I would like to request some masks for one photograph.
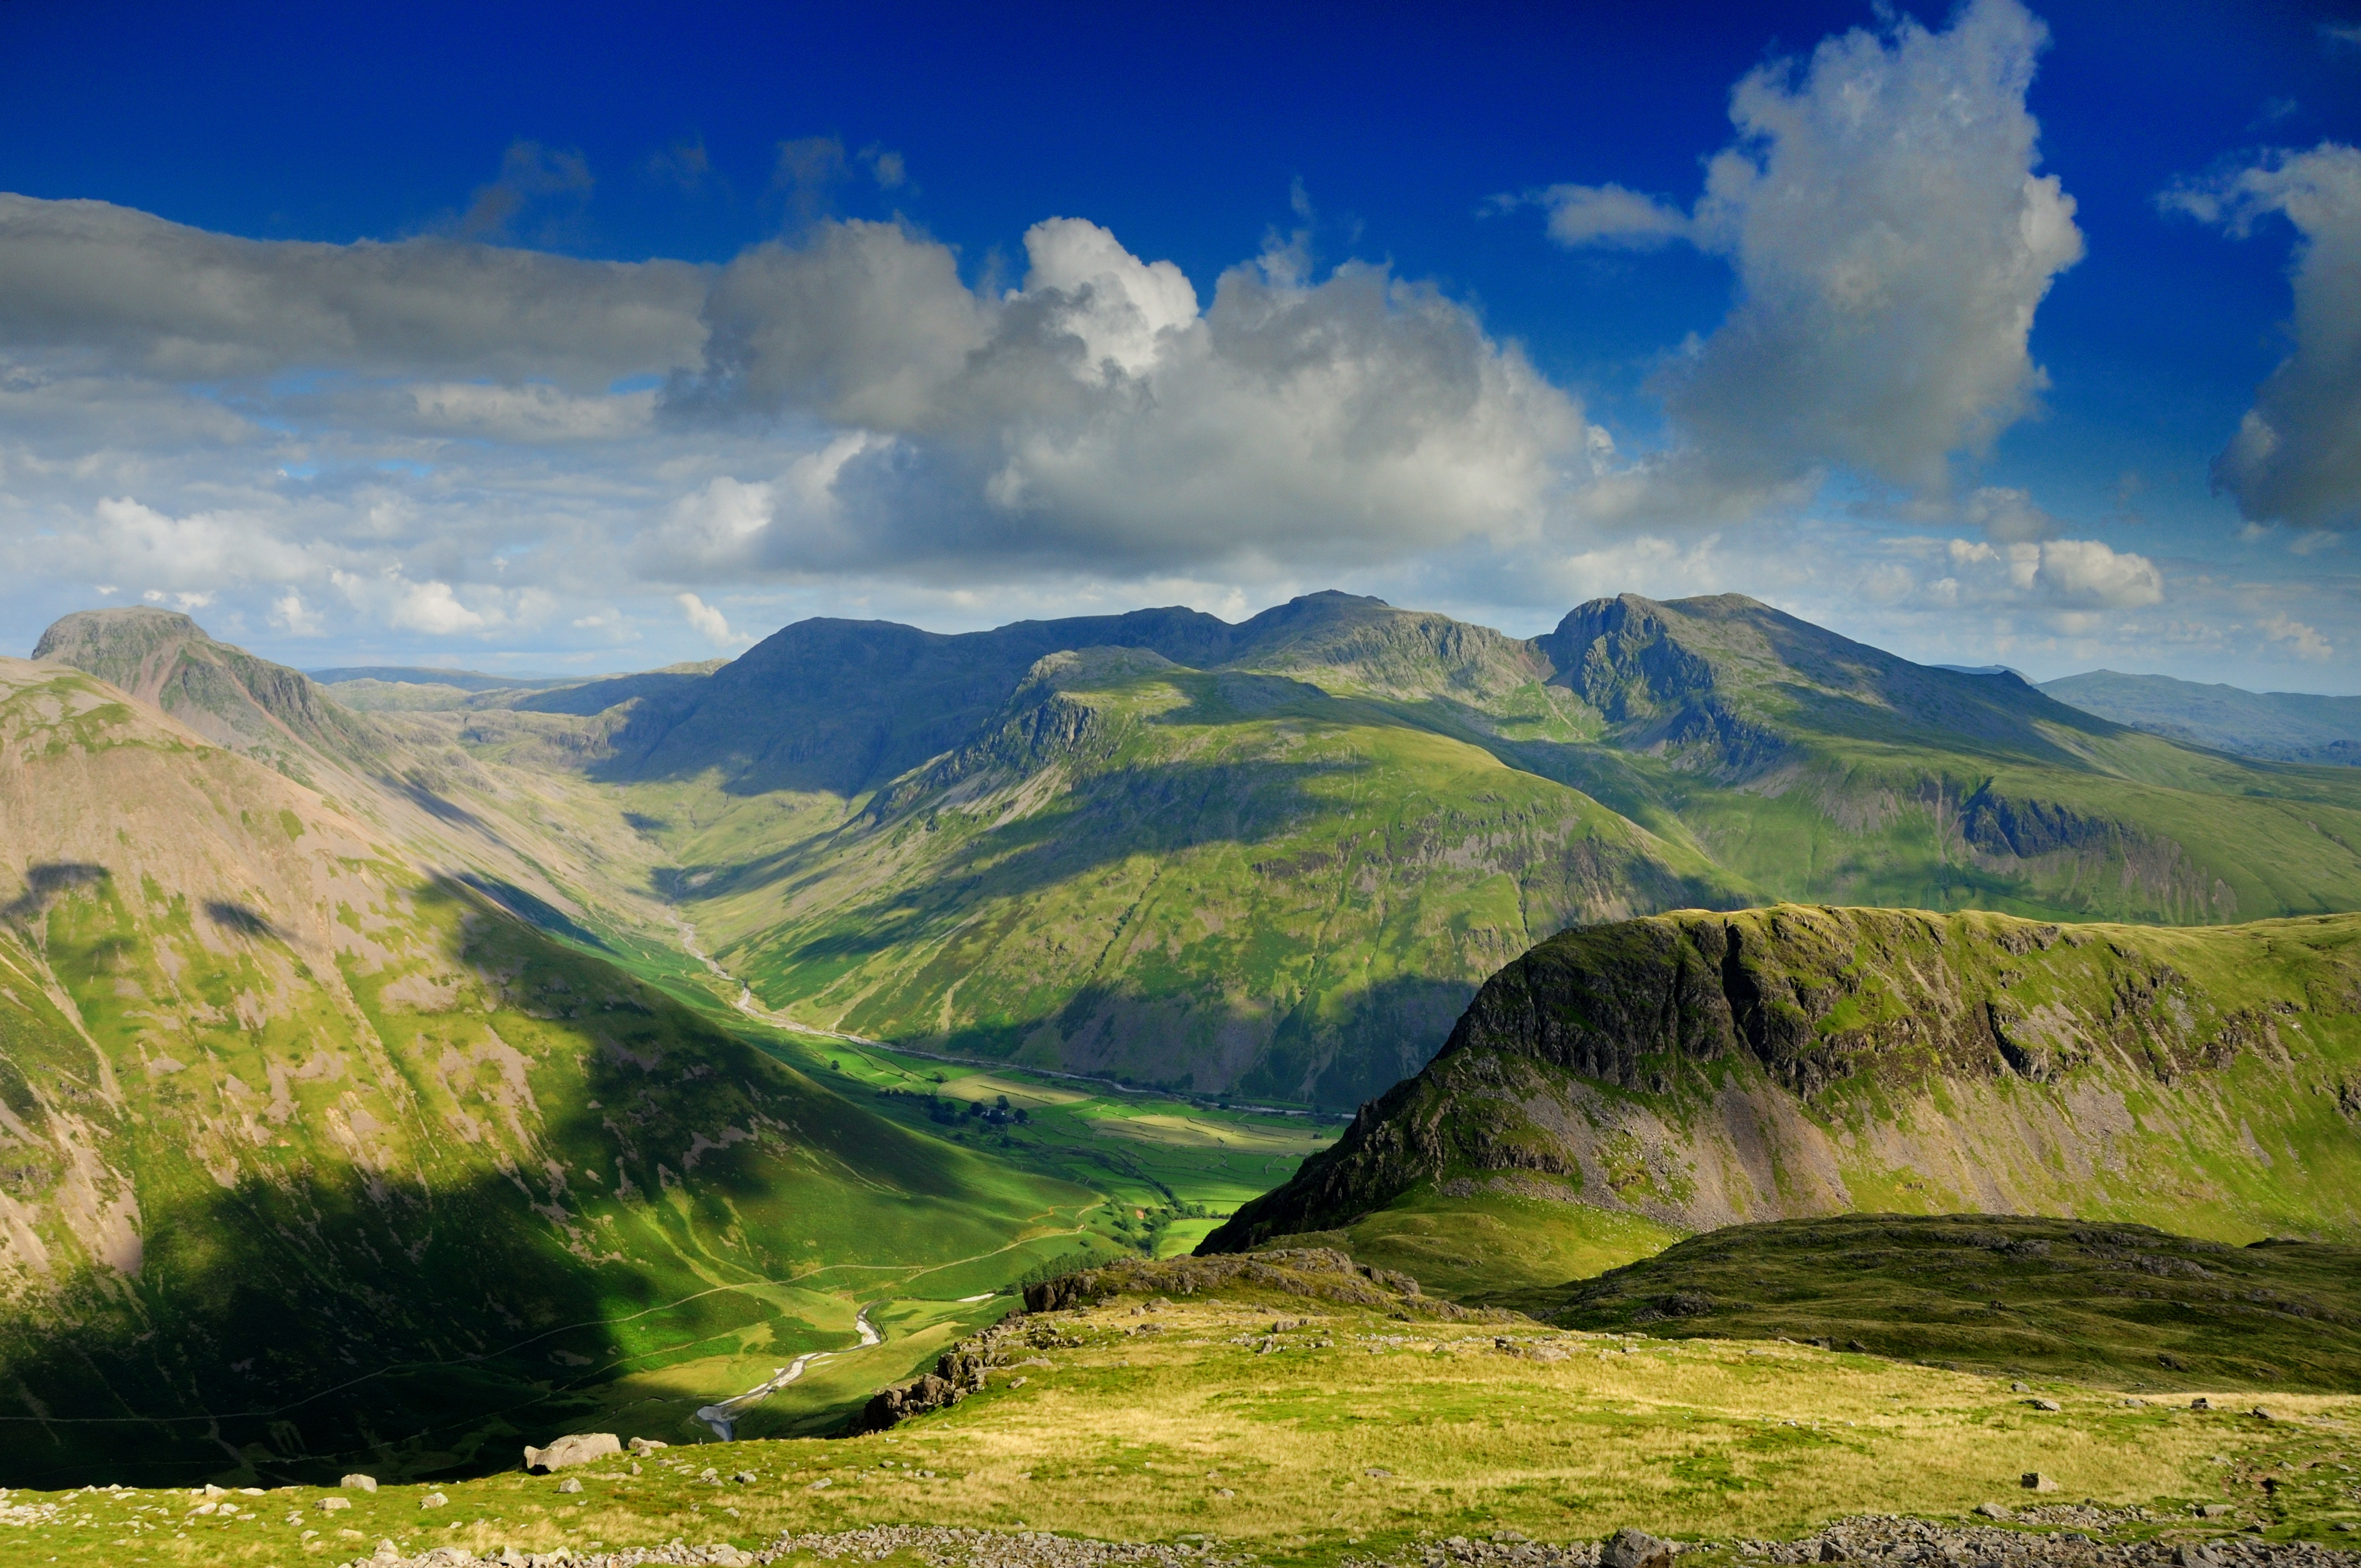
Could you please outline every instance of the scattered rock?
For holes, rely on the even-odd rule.
[[[1392,1474],[1389,1469],[1378,1466],[1369,1466],[1366,1468],[1365,1473],[1368,1477],[1379,1479],[1391,1479]]]
[[[2010,1386],[2012,1391],[2019,1394],[2028,1392],[2028,1385],[2020,1380],[2012,1381]]]
[[[2062,1406],[2056,1401],[2046,1398],[2035,1398],[2025,1401],[2028,1406],[2037,1410],[2049,1412],[2057,1412],[2062,1410]]]
[[[317,1501],[316,1507],[319,1511],[327,1512],[349,1509],[352,1506],[350,1499],[339,1497],[324,1497]]]
[[[1987,1502],[1979,1505],[1973,1512],[1982,1517],[1996,1520],[2006,1520],[2015,1518],[2012,1510],[1996,1503]]]
[[[429,1493],[421,1498],[419,1505],[422,1510],[438,1508],[448,1505],[448,1497],[438,1491]]]
[[[348,1474],[340,1478],[339,1486],[347,1489],[353,1489],[373,1494],[378,1490],[378,1483],[374,1477],[362,1474]]]
[[[821,1477],[810,1483],[806,1489],[811,1492],[818,1492],[827,1489],[832,1486],[832,1480],[828,1477]]]
[[[2202,1503],[2194,1506],[2191,1510],[2195,1517],[2210,1519],[2229,1517],[2233,1511],[2231,1505],[2224,1503]]]
[[[559,1494],[580,1494],[584,1489],[581,1480],[577,1477],[567,1477],[558,1483],[555,1489]]]
[[[2019,1483],[2024,1489],[2041,1493],[2053,1492],[2059,1489],[2059,1483],[2053,1477],[2038,1471],[2024,1473]]]
[[[1671,1568],[1675,1549],[1671,1543],[1632,1528],[1627,1527],[1617,1531],[1603,1542],[1600,1557],[1601,1568]]]
[[[758,1478],[756,1475],[749,1470],[733,1474],[730,1478],[733,1484],[747,1485],[754,1483]]]
[[[2278,1419],[2268,1410],[2265,1407],[2257,1406],[2249,1412],[2255,1418],[2267,1422],[2272,1421]]]
[[[2175,1549],[2172,1560],[2177,1568],[2217,1568],[2220,1559],[2213,1552],[2203,1546],[2184,1543]]]
[[[662,1441],[635,1436],[629,1440],[627,1446],[630,1453],[635,1455],[642,1455],[667,1448],[669,1444]]]
[[[544,1473],[569,1466],[590,1463],[605,1457],[620,1454],[622,1450],[620,1441],[613,1433],[576,1433],[561,1437],[544,1449],[526,1446],[523,1450],[525,1467],[531,1472]]]
[[[2205,1397],[2201,1396],[2193,1398],[2191,1401],[2189,1408],[2192,1410],[2205,1411],[2211,1409],[2210,1400]]]
[[[1232,1488],[1216,1488],[1213,1495],[1218,1497],[1226,1498],[1233,1497],[1236,1495]]]

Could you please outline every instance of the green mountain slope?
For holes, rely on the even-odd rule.
[[[1233,1252],[1282,1235],[1345,1231],[1396,1267],[1423,1247],[1444,1246],[1444,1262],[1480,1246],[1470,1224],[1415,1232],[1381,1216],[1521,1202],[1533,1227],[1628,1237],[1628,1259],[1672,1234],[1745,1222],[1871,1210],[2045,1213],[2138,1221],[2201,1237],[2242,1241],[2270,1234],[2361,1239],[2361,915],[2199,929],[2053,926],[1993,915],[1789,906],[1725,915],[1688,912],[1571,931],[1543,944],[1488,981],[1431,1065],[1362,1111],[1346,1135],[1208,1239],[1206,1249]]]
[[[1873,1213],[1729,1227],[1679,1243],[1653,1257],[1564,1288],[1548,1320],[1589,1330],[1642,1331],[1663,1338],[1781,1339],[1986,1371],[2173,1387],[2230,1385],[2348,1392],[2361,1382],[2361,1247],[2279,1239],[2241,1247],[2123,1223],[1981,1214],[1927,1216]]]
[[[836,1028],[962,1054],[997,1056],[1182,1087],[1349,1104],[1415,1069],[1481,977],[1531,941],[1567,925],[1675,903],[1739,898],[1694,851],[1664,843],[1565,785],[1508,766],[1482,749],[1400,721],[1386,709],[1280,675],[1187,669],[1148,651],[1093,649],[1041,659],[989,726],[782,853],[736,860],[741,822],[682,841],[691,857],[680,884],[719,956],[767,1002]]]
[[[588,777],[621,783],[669,867],[660,883],[762,1002],[815,1024],[914,1045],[1189,1086],[1338,1103],[1373,1093],[1424,1059],[1484,972],[1560,927],[1696,902],[1726,906],[1784,897],[2012,909],[2024,914],[2190,923],[2361,905],[2361,779],[2344,771],[2259,765],[2188,749],[2052,701],[2016,680],[1920,667],[1734,596],[1663,605],[1628,596],[1581,607],[1551,635],[1528,641],[1367,599],[1323,593],[1232,626],[1183,610],[1017,626],[951,639],[873,623],[800,622],[708,679],[649,687],[574,688],[515,705],[581,716]],[[491,729],[478,750],[521,760],[529,742]]]
[[[354,1466],[407,1475],[513,1465],[517,1446],[598,1418],[679,1419],[666,1367],[740,1354],[791,1355],[852,1343],[851,1305],[946,1262],[1002,1255],[1021,1270],[1027,1234],[1058,1250],[1094,1195],[1060,1181],[1027,1177],[867,1113],[591,954],[555,941],[304,786],[64,665],[0,661],[0,1485],[331,1476]]]
[[[1614,808],[1666,835],[1684,829],[1728,872],[1781,899],[1917,907],[1987,907],[2047,917],[2197,924],[2361,907],[2361,776],[2344,769],[2247,762],[2189,749],[2051,700],[2011,675],[1978,675],[1914,664],[1734,595],[1661,604],[1630,596],[1580,607],[1542,645],[1556,671],[1607,725],[1597,744],[1525,744],[1520,761],[1574,781]]]
[[[1795,899],[2188,925],[2361,907],[2361,773],[2242,760],[2181,745],[2052,700],[2013,677],[1922,667],[1732,595],[1662,604],[1631,596],[1579,606],[1549,635],[1527,641],[1347,594],[1318,593],[1233,624],[1184,609],[1029,623],[950,637],[876,622],[801,621],[732,661],[541,689],[454,693],[447,710],[359,715],[388,760],[364,765],[313,746],[313,777],[355,776],[355,810],[505,892],[687,980],[675,916],[766,1006],[811,1027],[1159,1085],[1342,1105],[1376,1093],[1426,1059],[1485,974],[1564,926],[1686,905],[1731,906]],[[386,815],[371,792],[389,780],[410,804]]]
[[[2158,675],[2134,675],[2099,669],[2040,684],[2039,690],[2059,700],[2114,721],[2178,740],[2246,756],[2296,762],[2361,764],[2361,697],[2293,693],[2253,693],[2224,685],[2191,683]]]

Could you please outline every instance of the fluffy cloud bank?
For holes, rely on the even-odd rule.
[[[1206,306],[1176,266],[1141,261],[1096,224],[1058,217],[1027,231],[1023,286],[996,295],[963,285],[949,248],[890,224],[831,224],[809,246],[750,251],[724,270],[708,304],[709,348],[698,371],[675,379],[666,407],[676,420],[716,420],[746,411],[796,415],[862,433],[765,486],[769,517],[748,523],[749,489],[717,485],[667,538],[699,562],[773,569],[848,569],[893,561],[913,568],[987,561],[1132,572],[1259,559],[1369,561],[1468,539],[1534,539],[1593,438],[1577,407],[1455,302],[1377,268],[1351,263],[1313,282],[1295,252],[1279,248],[1221,276]]]
[[[2167,204],[2244,236],[2268,214],[2286,216],[2301,235],[2294,280],[2293,351],[2267,379],[2214,468],[2215,484],[2235,497],[2243,516],[2255,521],[2289,523],[2301,528],[2349,530],[2361,525],[2361,148],[2324,143],[2309,152],[2278,154],[2257,165],[2169,193]]]
[[[737,646],[796,607],[907,615],[929,604],[971,620],[1176,597],[1234,612],[1333,581],[1393,594],[1436,583],[1463,612],[1550,610],[1591,591],[1745,588],[1807,607],[1817,584],[1844,605],[2062,627],[2154,608],[2187,578],[2180,564],[2072,538],[2030,491],[1972,476],[1992,438],[2039,398],[2029,326],[2053,280],[2081,254],[2072,200],[2040,167],[2026,93],[2045,34],[2017,0],[1972,0],[1939,32],[1902,17],[1750,72],[1731,93],[1733,137],[1686,207],[1610,182],[1537,192],[1557,243],[1644,252],[1685,243],[1730,261],[1737,301],[1716,331],[1665,353],[1666,444],[1630,457],[1466,302],[1365,261],[1314,269],[1301,237],[1197,280],[1081,216],[1034,224],[1013,280],[902,222],[810,221],[719,266],[590,263],[471,238],[323,245],[240,240],[97,203],[0,196],[0,561],[54,597],[157,595],[300,638],[372,630],[481,643],[678,638],[675,654]],[[2208,195],[2220,222],[2293,218],[2335,322],[2336,169],[2287,159]],[[2276,444],[2255,474],[2328,471],[2338,340],[2314,331],[2257,406]],[[524,199],[579,202],[596,187],[588,166],[522,143],[462,226],[511,234]],[[1865,479],[1876,512],[1966,534],[1901,544],[1814,529],[1807,504],[1830,474]],[[834,144],[793,144],[780,167],[819,194],[852,165]],[[2306,659],[2321,634],[2292,618],[2273,643]]]

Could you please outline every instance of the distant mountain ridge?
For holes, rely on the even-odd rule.
[[[2006,677],[1921,666],[1733,594],[1663,603],[1630,594],[1576,607],[1547,634],[1528,640],[1333,591],[1304,596],[1235,624],[1177,607],[945,635],[883,622],[798,621],[733,660],[530,691],[453,692],[439,709],[368,716],[433,767],[432,795],[511,837],[560,909],[602,904],[649,939],[675,915],[762,1002],[818,1027],[1187,1089],[1350,1105],[1422,1064],[1487,973],[1562,927],[1691,905],[1727,908],[1783,899],[1941,907],[1998,905],[2050,917],[2203,923],[2361,905],[2361,774],[2239,761],[2104,719]]]
[[[471,693],[497,690],[533,689],[577,684],[588,677],[565,676],[508,676],[479,672],[435,667],[372,665],[320,669],[304,672],[314,681],[326,685],[368,681],[389,684],[446,685]]]
[[[2292,762],[2361,765],[2361,697],[2293,693],[2255,693],[2224,685],[2198,684],[2159,675],[2137,675],[2098,670],[2042,683],[2039,689],[2058,699],[2123,724],[2184,742],[2247,756]]]

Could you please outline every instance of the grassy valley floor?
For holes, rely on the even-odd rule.
[[[1544,1542],[1592,1540],[1625,1525],[1719,1547],[1701,1561],[1730,1560],[1734,1539],[1793,1539],[1845,1516],[1883,1513],[1960,1519],[1982,1504],[2025,1507],[2024,1472],[2054,1477],[2058,1499],[2145,1512],[2111,1516],[2121,1539],[2201,1540],[2257,1528],[2263,1540],[2340,1541],[2335,1524],[2361,1519],[2361,1398],[2209,1383],[2131,1398],[2114,1387],[2042,1378],[2018,1391],[2007,1380],[1792,1343],[1750,1343],[1568,1331],[1358,1286],[1323,1297],[1299,1293],[1307,1276],[1267,1268],[1278,1288],[1149,1298],[1188,1278],[1186,1263],[1137,1270],[1096,1306],[1025,1319],[1002,1343],[985,1389],[950,1409],[874,1435],[684,1444],[563,1472],[357,1491],[301,1487],[201,1498],[183,1492],[13,1493],[0,1513],[0,1551],[9,1561],[193,1565],[345,1563],[392,1541],[396,1555],[596,1552],[682,1541],[763,1549],[780,1537],[900,1523],[1195,1544],[1282,1564],[1392,1555],[1422,1541],[1520,1536]]]

